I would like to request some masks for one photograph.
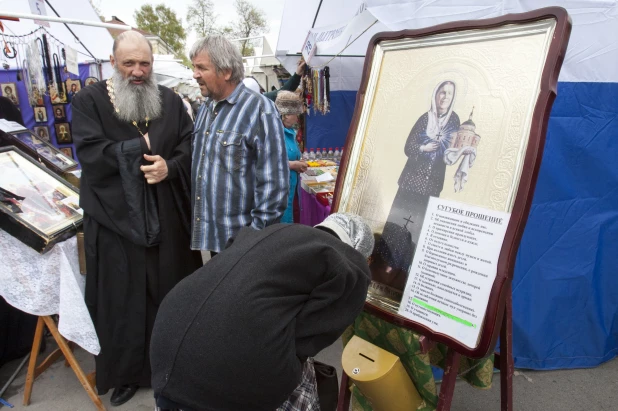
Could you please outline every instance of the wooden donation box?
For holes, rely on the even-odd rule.
[[[361,391],[371,402],[375,411],[408,411],[417,409],[422,400],[398,357],[354,335],[343,350],[342,361],[343,369],[347,376],[358,386]]]

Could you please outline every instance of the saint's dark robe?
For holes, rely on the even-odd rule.
[[[371,267],[372,277],[381,283],[399,290],[403,290],[407,281],[408,271],[412,263],[414,254],[416,247],[416,243],[412,241],[412,236],[407,225],[402,225],[387,221],[385,224],[382,235],[377,239],[371,261]]]
[[[180,98],[170,89],[159,87],[164,111],[160,118],[138,124],[143,133],[148,131],[152,154],[166,158],[169,173],[166,179],[155,185],[147,184],[139,166],[147,163],[142,154],[149,154],[145,139],[133,124],[119,120],[114,114],[105,82],[99,82],[83,90],[72,99],[73,131],[77,155],[82,167],[80,206],[84,209],[84,226],[87,261],[86,300],[101,346],[101,352],[96,358],[96,383],[99,393],[105,393],[108,389],[127,384],[150,385],[149,343],[152,327],[160,302],[176,283],[202,265],[201,254],[190,250],[190,179],[192,123]]]
[[[446,166],[444,159],[444,152],[449,148],[452,134],[458,130],[460,123],[458,115],[453,111],[446,124],[435,139],[430,138],[426,131],[428,120],[428,113],[423,114],[417,121],[411,131],[406,143],[404,151],[408,159],[398,181],[399,191],[413,192],[425,196],[434,196],[438,198],[443,188]],[[420,147],[431,142],[438,142],[438,149],[432,152],[421,152]],[[398,206],[393,202],[393,207]]]
[[[456,113],[452,112],[447,122],[434,139],[427,136],[428,113],[421,115],[411,130],[405,146],[404,151],[408,159],[398,181],[399,188],[391,207],[382,235],[376,242],[371,267],[374,280],[401,290],[405,285],[423,223],[430,196],[439,197],[444,185],[446,166],[444,159],[444,153],[450,146],[452,135],[459,129],[460,119]],[[438,142],[438,148],[433,152],[421,152],[420,147],[431,142]]]

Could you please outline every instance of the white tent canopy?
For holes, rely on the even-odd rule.
[[[318,38],[317,55],[310,61],[313,67],[329,63],[331,90],[357,90],[360,84],[364,59],[369,41],[374,34],[383,31],[393,31],[422,28],[453,21],[491,18],[510,13],[519,13],[539,8],[557,5],[555,0],[411,0],[333,0],[329,1],[309,0],[302,2],[286,0],[277,47],[277,56],[288,71],[293,70],[308,32],[312,30]],[[609,81],[614,78],[618,67],[613,51],[617,48],[615,41],[618,36],[618,0],[564,0],[559,5],[567,9],[573,21],[573,29],[564,66],[560,76],[560,81],[572,81],[583,76],[590,78],[592,73],[593,81]],[[340,52],[342,57],[332,58]],[[596,38],[595,42],[589,42],[592,37]],[[594,33],[605,33],[601,37]]]
[[[72,24],[68,24],[69,29],[64,23],[49,22],[50,27],[45,30],[55,39],[54,43],[59,42],[78,51],[78,63],[95,62],[100,63],[101,75],[95,67],[91,71],[92,76],[108,78],[114,73],[109,60],[113,45],[113,38],[106,28]],[[192,72],[171,55],[154,55],[155,61],[153,68],[159,84],[169,87],[174,87],[180,92],[194,98],[199,92],[199,87],[192,77]],[[63,18],[80,20],[100,23],[100,19],[88,0],[48,0],[55,11]],[[5,28],[5,35],[14,36],[26,36],[41,27],[32,20],[24,19],[17,21],[3,21]],[[8,13],[15,13],[32,14],[28,0],[0,0],[0,15]],[[57,16],[50,7],[46,5],[47,16]],[[16,68],[17,59],[7,60],[11,68]],[[36,37],[40,37],[43,32],[38,32]],[[11,41],[10,37],[6,37],[7,41]]]
[[[106,28],[70,24],[69,28],[75,33],[75,37],[63,23],[49,22],[50,27],[46,30],[60,42],[78,51],[78,63],[97,60],[108,60],[112,49],[113,39]],[[88,0],[48,0],[55,11],[63,18],[69,18],[97,22],[101,21]],[[6,35],[25,36],[41,27],[32,20],[20,19],[20,21],[3,21]],[[0,15],[9,12],[32,14],[28,0],[0,0]],[[57,16],[51,8],[46,4],[47,16]],[[15,67],[15,60],[7,61],[11,66]],[[76,40],[76,35],[83,45]]]
[[[200,94],[199,86],[193,77],[193,72],[185,66],[177,59],[172,55],[159,55],[155,54],[154,57],[153,71],[156,77],[158,84],[171,88],[176,88],[177,91],[188,96],[192,99]]]
[[[272,86],[279,88],[278,77],[271,67],[277,67],[281,65],[280,61],[273,57],[274,53],[270,45],[265,36],[262,36],[262,45],[253,47],[256,57],[252,58],[248,58],[244,60],[245,66],[245,76],[252,77],[257,81],[264,90],[269,91]]]
[[[276,51],[277,57],[288,71],[293,72],[305,39],[310,29],[315,26],[313,31],[319,39],[323,36],[331,40],[323,41],[318,41],[317,55],[311,60],[311,66],[315,67],[328,63],[330,70],[330,80],[331,90],[353,90],[359,88],[361,77],[361,70],[357,67],[362,67],[367,46],[369,40],[375,32],[389,30],[375,18],[362,9],[363,2],[359,0],[333,0],[329,1],[311,0],[300,2],[293,0],[287,0],[284,7],[284,11]],[[360,35],[361,36],[344,51],[345,58],[336,58],[331,61],[333,55],[339,54],[345,46]],[[334,32],[338,37],[332,38]]]

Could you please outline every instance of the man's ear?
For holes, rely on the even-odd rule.
[[[110,55],[110,62],[113,68],[114,66],[115,68],[115,60],[113,55],[114,54]]]
[[[232,70],[230,69],[228,69],[224,71],[224,77],[225,81],[229,81],[230,80],[232,75]]]

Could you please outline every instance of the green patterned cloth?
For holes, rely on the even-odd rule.
[[[444,369],[447,351],[447,347],[439,343],[428,353],[422,355],[419,340],[420,336],[411,330],[394,325],[370,314],[363,312],[345,332],[342,337],[344,346],[348,343],[352,336],[356,335],[377,346],[399,356],[404,367],[410,376],[423,401],[416,411],[435,411],[438,400],[436,385],[431,368],[431,364]],[[473,360],[465,357],[461,357],[458,375],[474,387],[481,389],[487,389],[491,388],[493,373],[493,353],[491,356],[480,360]],[[352,394],[352,411],[372,411],[372,407],[368,400],[364,398],[357,388],[353,385]]]

